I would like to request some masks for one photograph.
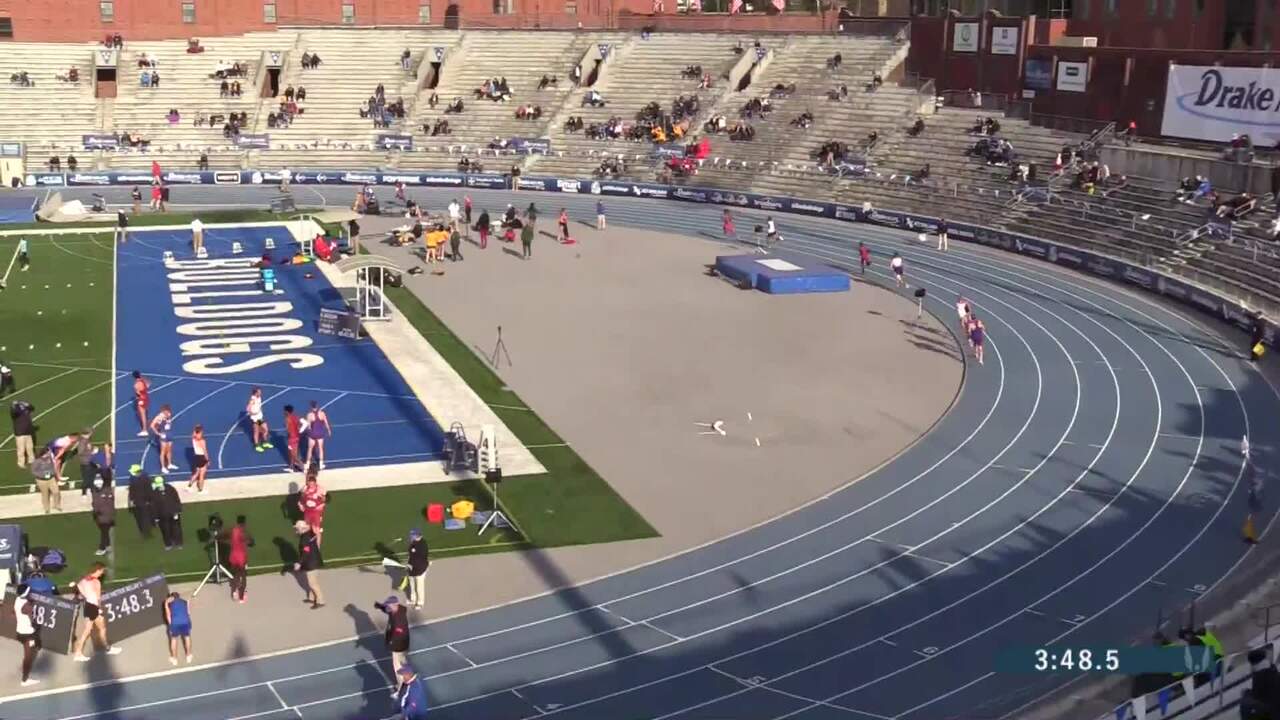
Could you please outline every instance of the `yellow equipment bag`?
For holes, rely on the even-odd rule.
[[[1264,355],[1265,351],[1265,347],[1263,343],[1259,342],[1253,346],[1252,351],[1255,358],[1260,358]]]
[[[451,505],[451,513],[454,518],[465,520],[469,518],[474,512],[474,503],[468,500],[460,500]]]

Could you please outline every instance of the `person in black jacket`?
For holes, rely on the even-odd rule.
[[[11,404],[10,412],[17,453],[17,463],[19,468],[24,468],[35,460],[34,447],[34,421],[33,416],[35,408],[32,404],[24,400],[17,400]]]
[[[427,572],[429,568],[429,551],[427,543],[419,530],[415,528],[409,532],[408,560],[409,599],[414,605],[414,609],[421,610],[425,597],[425,581]]]
[[[304,601],[312,603],[312,609],[317,609],[324,606],[323,595],[318,580],[318,571],[322,564],[317,536],[306,521],[300,520],[295,523],[295,532],[299,535],[298,546],[298,553],[299,561],[294,563],[293,570],[301,574],[306,593]]]
[[[149,475],[142,469],[141,465],[136,464],[130,467],[130,478],[128,488],[128,501],[140,534],[144,540],[149,540],[156,522],[155,501],[151,486],[152,481]]]
[[[405,666],[410,646],[410,637],[408,616],[406,607],[400,604],[398,597],[391,595],[383,603],[374,603],[374,607],[388,615],[388,620],[384,635],[387,650],[391,653],[393,669],[394,673],[398,674],[401,667]]]
[[[163,476],[157,476],[152,480],[153,494],[153,507],[156,513],[166,551],[176,548],[181,549],[183,545],[183,533],[181,524],[182,502],[176,489],[164,481]]]
[[[1263,356],[1255,349],[1263,342],[1266,332],[1266,319],[1261,311],[1255,312],[1251,335],[1250,347],[1251,361],[1256,362]]]
[[[111,549],[111,529],[115,523],[116,510],[115,506],[114,485],[105,481],[103,475],[99,475],[92,480],[91,514],[95,524],[99,531],[100,542],[94,555],[103,556]]]

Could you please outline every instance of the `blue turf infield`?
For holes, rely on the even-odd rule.
[[[150,418],[165,404],[172,406],[174,455],[180,477],[190,473],[193,456],[190,439],[192,426],[202,423],[208,443],[210,479],[259,475],[282,470],[287,456],[282,409],[287,403],[303,414],[313,401],[326,410],[334,429],[326,454],[326,467],[351,467],[426,460],[440,452],[443,432],[383,351],[370,339],[351,340],[318,333],[317,322],[321,308],[344,308],[342,296],[314,266],[281,264],[298,249],[286,226],[207,227],[204,231],[208,260],[194,258],[190,228],[133,231],[119,256],[117,287],[116,467],[124,469],[137,462],[153,473],[160,470],[155,437],[142,437],[133,401],[133,370],[141,371],[151,382]],[[265,417],[272,431],[274,448],[259,452],[254,449],[245,409],[252,387],[261,387]],[[277,293],[263,293],[252,265],[268,252],[279,283]],[[241,243],[242,253],[233,255],[232,242]],[[275,249],[266,250],[267,238],[274,240]],[[173,252],[173,260],[164,261],[165,251]]]

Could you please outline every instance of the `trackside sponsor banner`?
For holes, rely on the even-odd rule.
[[[576,180],[572,180],[556,179],[556,187],[560,192],[573,193],[578,193],[583,191],[583,182]]]
[[[751,196],[751,207],[769,211],[780,211],[786,208],[783,200],[767,196]]]
[[[62,186],[66,184],[65,177],[60,173],[27,173],[24,179],[24,184],[28,186]]]
[[[66,177],[67,184],[73,186],[99,185],[104,186],[112,184],[113,179],[110,173],[68,173]]]
[[[422,184],[422,176],[417,174],[393,173],[384,173],[379,176],[378,184],[387,185],[394,185],[398,183],[402,183],[406,185],[418,185]]]
[[[161,181],[166,184],[187,184],[191,185],[206,184],[212,184],[213,178],[213,172],[184,172],[166,171],[161,174]]]
[[[803,214],[830,218],[834,216],[835,206],[827,203],[786,199],[787,211]]]
[[[413,139],[412,135],[404,134],[379,134],[376,139],[376,147],[383,150],[413,150]]]
[[[241,172],[237,171],[215,171],[213,174],[213,183],[219,185],[237,185],[241,183]]]
[[[597,181],[593,182],[590,189],[592,194],[620,196],[631,194],[631,185],[610,181]]]
[[[750,202],[749,198],[746,194],[742,194],[722,191],[710,191],[709,201],[713,203],[720,204],[734,205],[742,207],[748,206]]]
[[[150,173],[134,171],[136,172],[124,172],[112,173],[113,184],[145,184],[149,185],[154,178]]]
[[[522,177],[518,178],[518,188],[524,190],[553,191],[557,191],[556,179],[547,177]]]
[[[465,176],[467,186],[479,188],[507,188],[507,181],[504,176],[495,174],[469,174]]]
[[[423,185],[443,187],[461,187],[464,183],[463,175],[438,173],[423,175],[421,179]]]
[[[1212,141],[1229,141],[1234,133],[1248,133],[1259,143],[1271,141],[1274,134],[1280,130],[1280,68],[1171,65],[1168,72],[1161,131],[1163,135]]]
[[[689,202],[706,203],[710,201],[710,196],[706,191],[681,187],[672,188],[671,197]]]
[[[685,156],[685,147],[679,143],[670,143],[663,145],[655,145],[651,152],[651,157],[664,158],[681,158]]]
[[[861,221],[892,227],[905,227],[905,220],[906,216],[900,213],[882,210],[873,208],[869,213],[862,213]]]

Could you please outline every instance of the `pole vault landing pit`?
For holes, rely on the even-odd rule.
[[[850,277],[843,271],[799,255],[772,252],[774,253],[715,257],[714,271],[736,285],[745,289],[757,289],[768,294],[787,294],[837,292],[850,291]]]

